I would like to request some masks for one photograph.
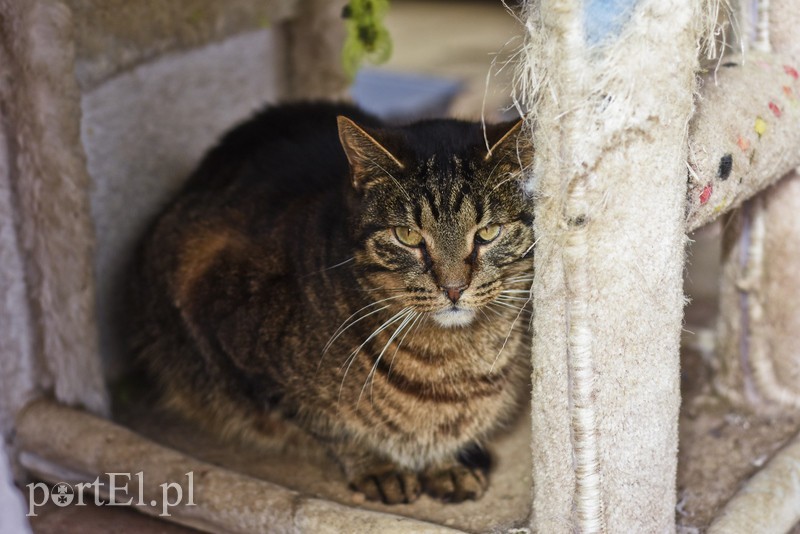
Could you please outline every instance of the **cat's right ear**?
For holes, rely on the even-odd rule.
[[[339,138],[351,168],[351,176],[354,187],[358,190],[365,188],[369,182],[379,177],[384,177],[404,168],[403,164],[385,147],[356,123],[344,116],[337,116]]]

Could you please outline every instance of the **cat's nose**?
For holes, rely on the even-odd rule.
[[[441,288],[445,293],[450,301],[454,304],[459,300],[463,292],[468,286],[468,284],[462,284],[460,285],[454,285],[442,286]]]

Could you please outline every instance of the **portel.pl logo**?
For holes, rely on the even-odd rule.
[[[187,506],[195,506],[194,497],[194,471],[185,473],[187,481],[185,496],[183,486],[177,482],[166,482],[159,485],[161,489],[160,499],[144,500],[144,476],[142,471],[135,473],[106,473],[107,484],[101,483],[100,475],[92,482],[86,482],[71,484],[64,482],[59,482],[49,487],[45,482],[28,483],[28,517],[37,517],[36,509],[50,502],[60,507],[73,506],[85,506],[92,502],[97,506],[139,506],[160,507],[159,516],[170,517],[170,508],[180,505]],[[134,497],[128,490],[129,483],[134,479],[137,481],[138,493]],[[102,498],[103,493],[108,495],[107,499]],[[86,493],[90,494],[87,498]]]

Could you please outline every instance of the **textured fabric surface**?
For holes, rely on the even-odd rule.
[[[786,407],[800,408],[800,308],[797,304],[800,300],[800,216],[800,175],[794,171],[764,193],[764,239],[763,297],[764,311],[762,336],[767,358],[771,361],[771,367],[764,370],[767,383],[762,387],[764,397]],[[796,147],[800,153],[800,144]]]
[[[796,173],[791,173],[748,203],[726,224],[717,355],[715,381],[716,388],[738,406],[749,409],[779,411],[789,407],[800,408],[800,344],[796,335],[800,322],[796,304],[800,294],[800,270],[796,267],[800,254],[800,179]],[[693,188],[695,210],[690,216],[690,226],[696,226],[714,213],[737,205],[800,164],[800,49],[792,23],[799,16],[800,2],[788,0],[771,4],[769,35],[777,54],[749,54],[744,65],[723,73],[719,96],[713,88],[701,108],[703,126],[696,128],[698,163],[695,184]],[[727,156],[732,161],[730,176],[721,177],[722,160]],[[732,116],[717,128],[712,128],[713,117]],[[739,111],[727,111],[734,105]]]
[[[344,72],[341,56],[341,52],[345,36],[345,25],[341,23],[341,14],[347,0],[302,0],[298,9],[298,16],[283,27],[287,50],[287,67],[283,73],[283,91],[286,100],[336,99],[345,96],[349,82]]]
[[[752,317],[758,330],[739,334],[755,337],[750,344],[763,352],[756,357],[756,377],[759,382],[759,393],[766,401],[785,407],[800,408],[800,338],[797,334],[800,329],[800,314],[796,303],[800,300],[800,220],[800,175],[795,171],[782,178],[780,182],[763,193],[763,222],[764,226],[763,263],[759,287],[755,288],[753,298],[759,299],[763,309],[763,317]],[[800,26],[800,0],[777,0],[770,3],[769,24],[769,36],[773,50],[786,56],[796,70],[800,67],[800,41],[797,37],[797,30]],[[792,138],[795,142],[787,147],[787,151],[795,156],[795,165],[800,165],[800,139]],[[790,103],[796,107],[800,102],[800,83],[796,80],[792,88],[796,99]],[[800,123],[800,115],[794,121]]]
[[[735,55],[705,78],[696,112],[690,126],[690,149],[688,179],[688,230],[693,230],[734,208],[800,164],[800,66],[789,56],[751,52],[745,55]]]
[[[76,74],[81,89],[87,91],[116,75],[165,53],[183,51],[244,32],[276,26],[294,14],[299,0],[228,0],[221,2],[214,0],[171,0],[167,2],[160,0],[62,0],[70,9],[75,26]]]
[[[792,294],[800,296],[800,275],[796,265],[800,248],[797,244],[800,228],[796,214],[800,208],[800,185],[790,176],[748,201],[752,197],[772,184],[800,163],[800,68],[795,55],[751,52],[743,56],[734,56],[706,79],[697,112],[690,126],[689,208],[688,229],[694,229],[737,207],[744,206],[726,219],[724,244],[717,357],[714,361],[714,380],[717,390],[740,407],[778,410],[786,406],[800,406],[800,359],[800,345],[795,336],[800,320]]]
[[[722,313],[719,321],[715,381],[716,388],[738,407],[764,414],[772,415],[800,409],[800,315],[797,303],[800,298],[800,206],[800,173],[793,171],[749,202],[730,220],[733,224],[726,228],[720,303]],[[709,529],[710,533],[787,532],[800,522],[800,433],[744,485],[724,508]],[[772,49],[788,59],[783,71],[791,78],[782,88],[792,114],[792,126],[797,130],[800,120],[797,113],[799,88],[800,42],[797,38],[797,29],[800,24],[800,0],[774,0],[768,4],[768,19],[761,26],[761,41],[768,41]],[[772,142],[781,146],[783,153],[771,155],[778,160],[789,159],[794,167],[800,164],[800,139],[795,132],[786,132]]]
[[[26,509],[26,504],[23,496],[14,484],[12,477],[8,460],[3,442],[0,439],[0,532],[6,533],[23,534],[30,532],[30,528],[25,517]]]
[[[681,1],[640,1],[617,40],[600,49],[586,50],[581,32],[580,2],[564,1],[529,4],[528,86],[539,86],[534,138],[538,153],[532,173],[537,195],[533,341],[533,529],[538,532],[662,532],[674,530],[675,486],[679,387],[678,356],[683,301],[682,282],[685,236],[684,232],[687,124],[692,112],[697,43],[704,21],[699,2]]]
[[[8,142],[4,128],[3,110],[0,106],[0,355],[0,376],[2,383],[0,390],[0,437],[9,436],[13,427],[14,414],[36,395],[41,376],[37,376],[37,358],[34,354],[32,348],[31,313],[24,270],[25,266],[16,226],[15,192],[11,180],[11,171],[14,165],[9,159]],[[0,47],[0,73],[6,60]],[[8,80],[3,75],[0,80]],[[0,94],[6,91],[0,88]]]
[[[792,440],[767,463],[726,506],[722,513],[717,517],[708,530],[708,534],[748,534],[752,533],[777,534],[792,532],[800,518],[800,512],[797,505],[800,494],[800,434]]]
[[[279,78],[283,49],[273,29],[246,33],[188,51],[165,55],[117,76],[82,96],[81,134],[92,184],[90,193],[92,216],[96,232],[95,271],[100,349],[108,376],[115,377],[129,365],[124,351],[124,333],[118,331],[127,319],[124,307],[125,281],[135,247],[155,217],[181,186],[203,155],[227,129],[247,118],[268,102],[275,102],[280,96]]]
[[[182,485],[184,499],[188,499],[189,480],[185,473],[193,472],[193,496],[196,506],[178,506],[170,509],[170,520],[208,532],[250,533],[259,532],[312,532],[317,533],[366,532],[447,534],[459,531],[396,515],[354,508],[297,493],[271,483],[224,469],[161,446],[109,421],[46,401],[36,401],[24,411],[19,421],[18,438],[23,464],[40,478],[52,482],[90,482],[106,473],[143,473],[141,478],[130,478],[131,495],[139,495],[138,481],[142,480],[144,503],[156,502],[155,506],[136,506],[137,511],[156,515],[161,512],[163,494],[160,484],[175,483]]]
[[[85,159],[79,136],[80,105],[78,88],[73,75],[74,60],[73,29],[69,11],[60,3],[48,1],[1,1],[0,38],[7,56],[0,68],[4,77],[14,82],[3,86],[1,97],[8,141],[12,212],[3,212],[2,217],[16,217],[17,241],[25,268],[25,282],[30,309],[32,352],[41,356],[42,366],[36,370],[39,383],[46,387],[52,385],[56,398],[68,404],[82,405],[101,414],[107,410],[107,401],[97,349],[94,310],[94,287],[91,264],[93,237],[88,198],[88,178],[85,168]],[[24,351],[10,356],[22,371],[31,365]],[[19,315],[9,321],[18,321],[27,311],[21,306],[11,312]],[[22,326],[16,335],[25,335]]]

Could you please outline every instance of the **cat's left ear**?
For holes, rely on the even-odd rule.
[[[356,189],[362,189],[377,176],[384,177],[404,168],[399,159],[370,134],[351,120],[340,115],[337,119],[340,141],[351,167],[353,184]]]
[[[487,162],[498,162],[504,159],[510,163],[517,162],[521,169],[527,168],[532,164],[535,152],[531,141],[530,134],[524,127],[524,118],[520,120],[486,126],[486,135],[490,148],[483,159]]]

